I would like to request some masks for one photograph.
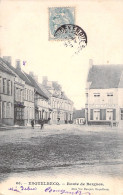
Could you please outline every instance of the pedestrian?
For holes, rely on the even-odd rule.
[[[34,119],[31,120],[31,125],[34,130]]]
[[[44,122],[42,118],[41,120],[41,128],[42,130],[44,126]]]

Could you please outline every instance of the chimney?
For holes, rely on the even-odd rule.
[[[21,71],[21,63],[20,59],[17,59],[16,62],[16,69]]]
[[[46,86],[47,86],[48,79],[45,75],[43,78],[42,84]]]
[[[3,60],[4,60],[10,64],[11,66],[11,56],[3,56]]]
[[[93,65],[93,60],[91,59],[89,59],[89,68],[91,69]]]

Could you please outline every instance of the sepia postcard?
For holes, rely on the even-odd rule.
[[[0,195],[14,195],[18,194],[27,195],[99,195],[123,195],[123,0],[28,0],[0,0]]]

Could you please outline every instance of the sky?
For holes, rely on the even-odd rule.
[[[12,64],[15,65],[15,60],[18,59],[28,62],[22,68],[25,72],[33,71],[38,77],[39,82],[42,82],[42,77],[47,76],[49,80],[57,81],[62,87],[66,94],[74,103],[74,107],[77,109],[81,109],[85,104],[85,94],[86,80],[89,68],[89,59],[93,59],[93,64],[98,65],[109,64],[123,64],[123,12],[122,14],[123,6],[123,1],[119,1],[111,0],[107,1],[101,0],[88,1],[83,0],[79,1],[63,0],[64,1],[44,0],[8,0],[1,0],[0,7],[0,50],[1,56],[12,56]],[[49,41],[49,18],[48,8],[51,7],[75,7],[75,23],[79,26],[86,32],[88,40],[87,46],[78,54],[74,54],[76,48],[65,47],[63,42],[59,41]]]

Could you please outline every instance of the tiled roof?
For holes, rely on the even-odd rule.
[[[85,118],[85,109],[81,109],[83,110],[75,110],[73,113],[73,119],[80,118]]]
[[[41,89],[47,96],[48,97],[50,98],[52,95],[51,93],[44,85],[40,84],[39,85]]]
[[[36,80],[30,75],[26,73],[25,73],[28,78],[32,84],[32,85],[35,89],[37,92],[38,93],[46,99],[49,99],[47,95],[45,94],[47,93],[43,93],[45,92],[41,89],[40,84],[38,84]]]
[[[17,74],[15,75],[18,75],[24,82],[25,80],[25,83],[31,86],[33,86],[29,79],[28,78],[22,70],[17,69],[10,64],[6,61],[2,59],[2,61],[6,63],[6,64],[9,68],[10,69],[15,73]]]
[[[11,70],[12,69],[6,68],[4,68],[6,67],[1,64],[3,63],[7,64],[0,58],[0,70],[7,73],[12,75],[15,76]]]
[[[25,83],[33,87],[32,83],[31,82],[25,73],[25,72],[15,69],[16,74],[24,81],[25,81]]]
[[[123,65],[93,65],[89,72],[87,81],[90,82],[91,82],[90,87],[90,89],[103,89],[114,88],[118,88],[120,82],[121,76],[123,69]]]
[[[55,90],[61,90],[61,85],[59,85],[56,81],[52,81],[52,85]]]

